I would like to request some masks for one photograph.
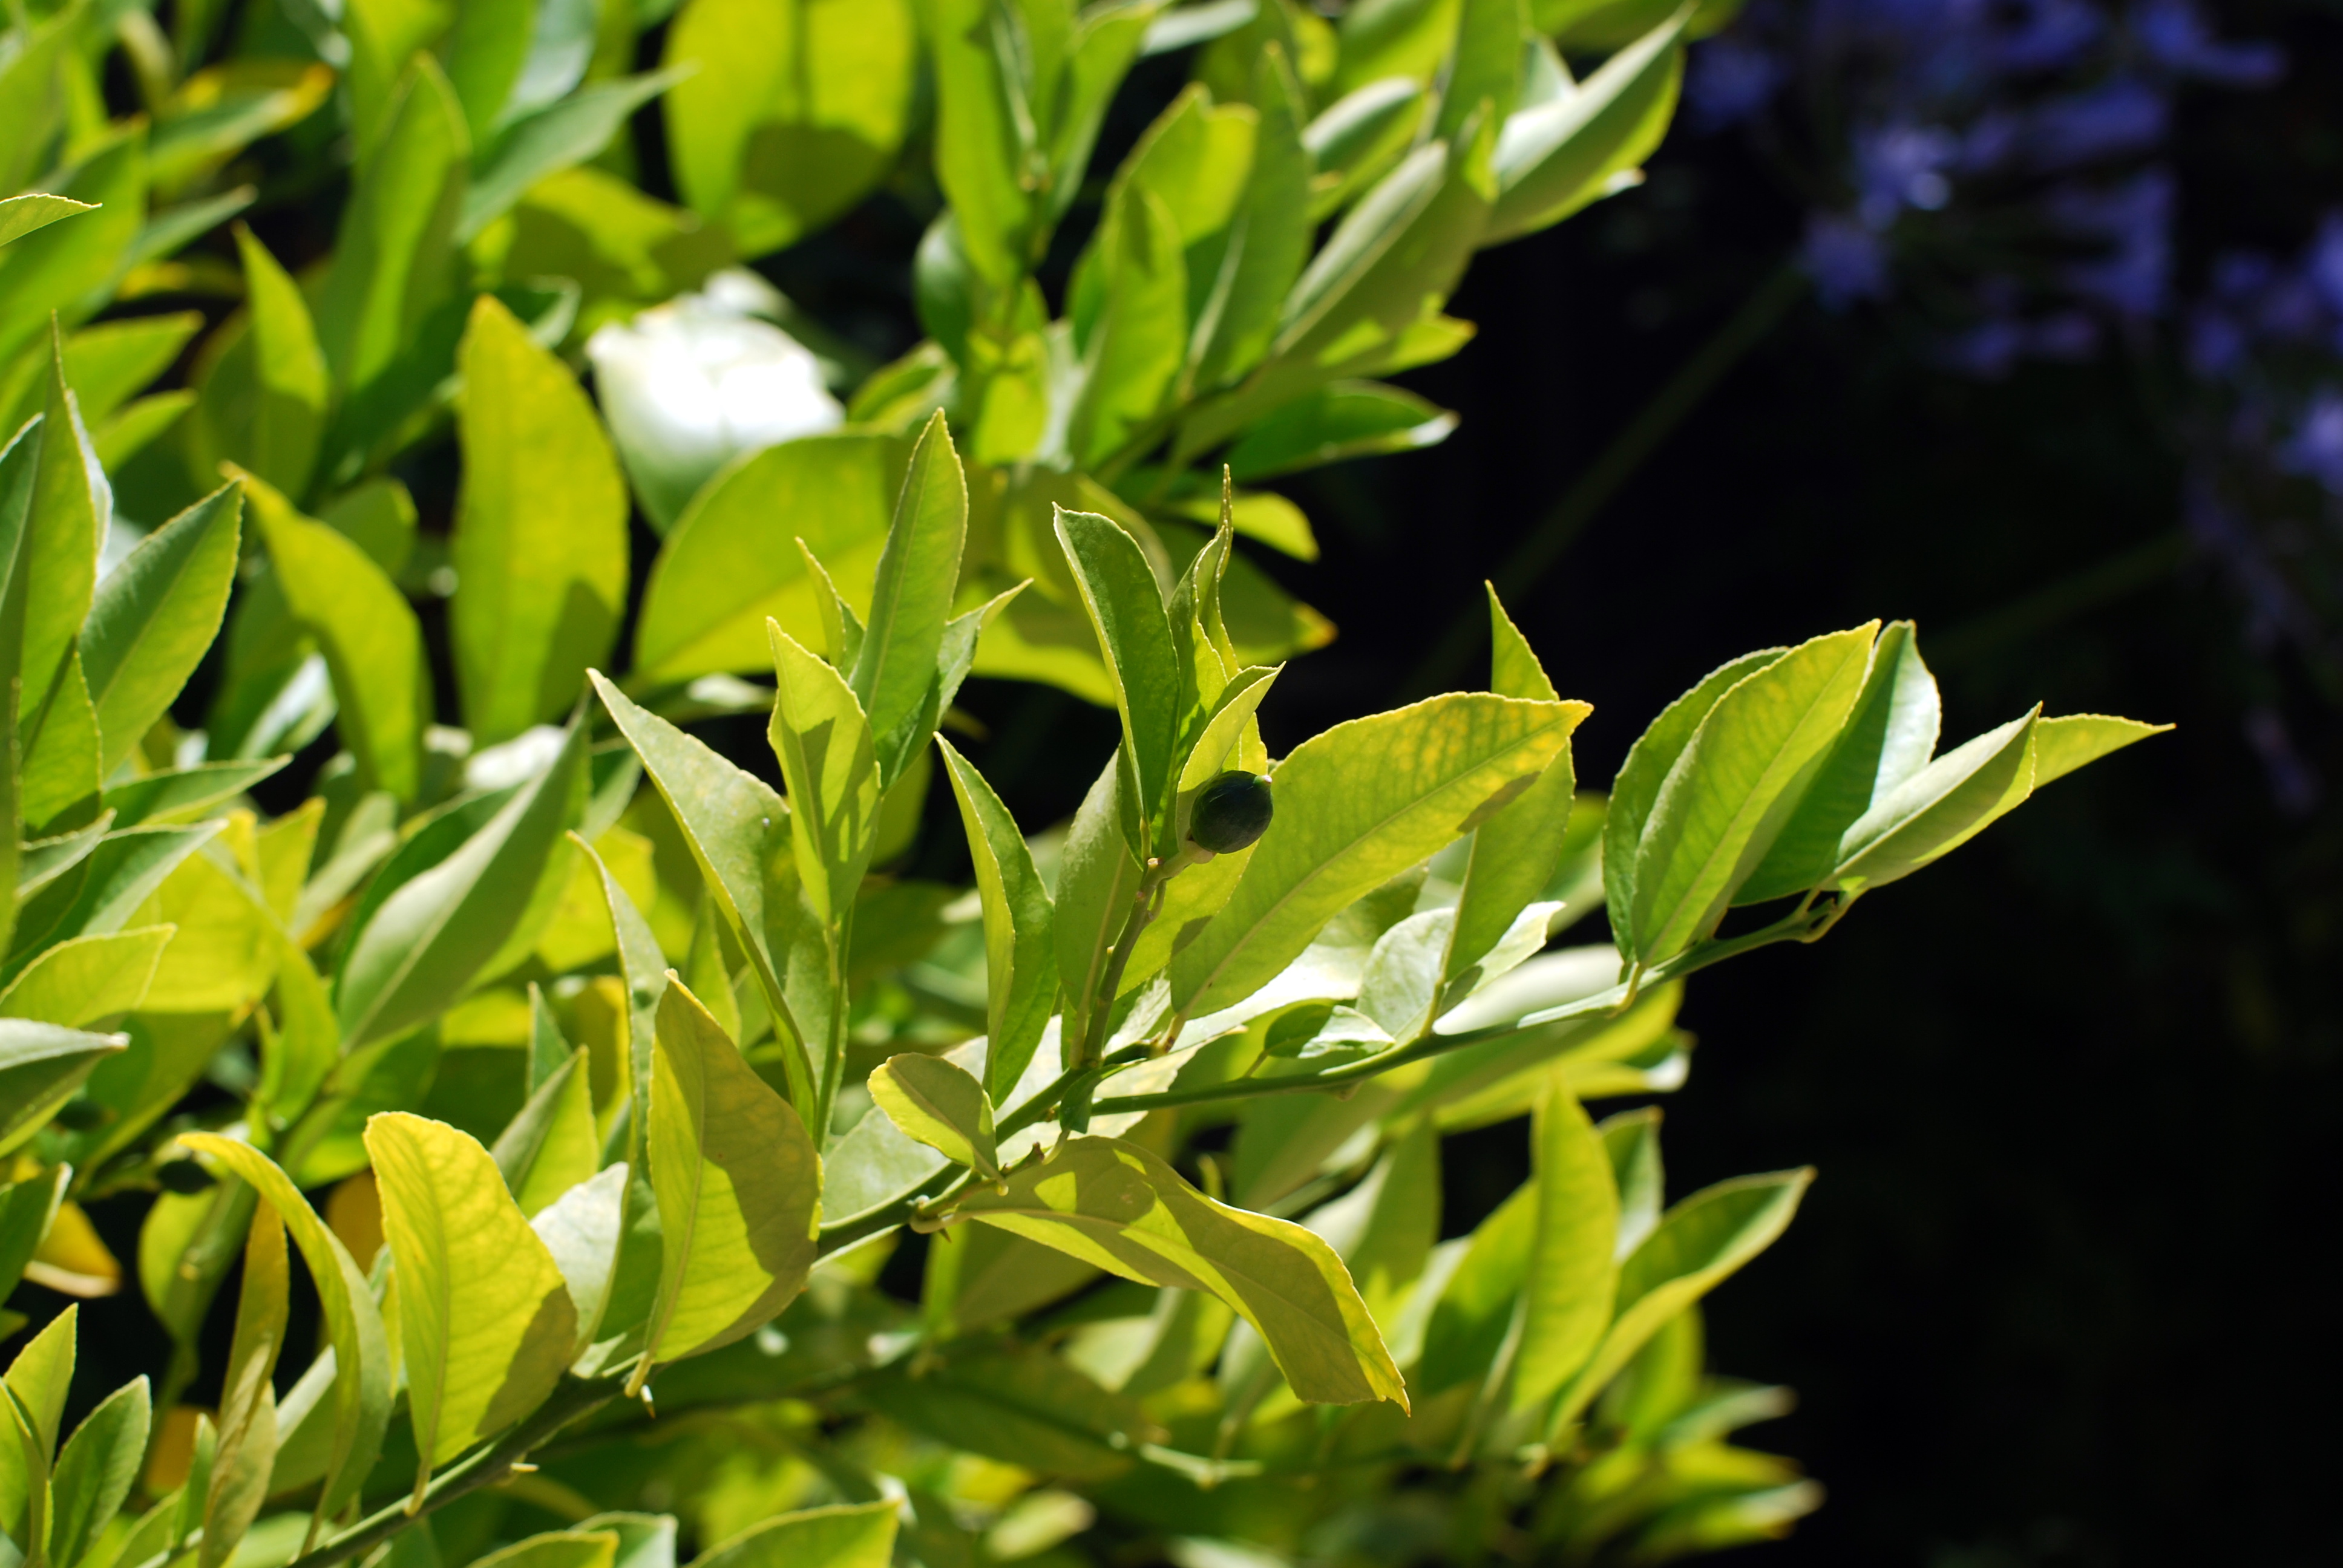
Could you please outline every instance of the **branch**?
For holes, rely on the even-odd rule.
[[[1418,1060],[1515,1035],[1533,1029],[1617,1011],[1632,1001],[1636,988],[1677,980],[1730,957],[1784,941],[1804,941],[1827,929],[1843,905],[1835,902],[1821,916],[1802,910],[1758,930],[1728,940],[1705,941],[1644,972],[1635,981],[1620,983],[1589,997],[1528,1014],[1507,1024],[1443,1035],[1428,1033],[1382,1055],[1312,1075],[1275,1079],[1254,1078],[1096,1100],[1093,1112],[1106,1114],[1276,1094],[1341,1090]]]
[[[418,1508],[411,1510],[406,1500],[387,1506],[331,1541],[296,1559],[287,1568],[327,1568],[359,1556],[402,1532],[421,1518],[477,1490],[507,1480],[529,1452],[573,1422],[617,1397],[619,1384],[565,1379],[543,1405],[502,1439],[433,1478]]]

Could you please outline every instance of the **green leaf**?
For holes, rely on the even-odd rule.
[[[538,7],[534,0],[473,0],[452,9],[452,26],[442,49],[448,82],[463,109],[474,143],[484,144],[498,122],[527,61]]]
[[[64,337],[65,380],[74,392],[85,424],[102,429],[142,391],[170,369],[205,323],[199,311],[104,321],[69,333]],[[14,429],[45,410],[50,385],[50,356],[25,354],[0,380],[1,428]]]
[[[5,1411],[14,1436],[0,1429],[0,1531],[31,1546],[24,1557],[31,1568],[40,1568],[46,1559],[45,1543],[51,1532],[52,1467],[65,1402],[75,1360],[77,1305],[70,1305],[21,1351],[5,1378]]]
[[[884,1499],[873,1503],[821,1507],[783,1514],[761,1523],[708,1549],[695,1560],[692,1568],[885,1568],[891,1559],[900,1513],[898,1503]]]
[[[387,107],[378,142],[368,135],[364,114],[359,116],[362,156],[317,310],[318,336],[337,387],[361,392],[383,377],[408,348],[427,316],[445,300],[455,286],[456,233],[464,196],[470,145],[459,100],[436,59],[418,52],[411,64],[398,56],[406,74]]]
[[[458,585],[450,613],[458,678],[466,719],[478,746],[494,745],[564,712],[577,701],[586,669],[605,660],[616,638],[628,588],[627,492],[615,456],[590,404],[564,363],[536,344],[522,323],[492,297],[482,295],[474,304],[459,359],[465,389],[458,405],[463,477],[451,557]]]
[[[1525,1286],[1523,1325],[1514,1364],[1512,1406],[1516,1412],[1534,1409],[1552,1398],[1592,1355],[1611,1322],[1618,1266],[1614,1259],[1622,1211],[1610,1156],[1576,1098],[1564,1086],[1550,1088],[1534,1115],[1532,1137],[1533,1181],[1538,1195],[1536,1229]]]
[[[2036,789],[2116,750],[2173,728],[2105,715],[2075,715],[2038,719],[2034,727],[2035,763],[2034,786]]]
[[[336,983],[336,1012],[348,1050],[394,1037],[432,1018],[456,1000],[521,924],[549,859],[582,809],[585,791],[585,728],[582,719],[572,723],[554,760],[452,854],[398,888],[353,933]]]
[[[1429,312],[1426,302],[1445,299],[1453,291],[1487,221],[1495,191],[1491,162],[1495,131],[1485,118],[1474,120],[1472,135],[1448,143],[1432,142],[1411,154],[1350,211],[1297,281],[1284,306],[1273,351],[1279,357],[1328,369],[1370,362]]]
[[[28,1020],[0,1020],[0,1154],[14,1149],[34,1135],[107,1057],[123,1050],[128,1042],[123,1035],[97,1035]]]
[[[13,1292],[49,1228],[73,1171],[70,1166],[60,1165],[51,1171],[35,1175],[0,1189],[0,1301]]]
[[[22,724],[48,703],[92,601],[99,554],[112,518],[112,493],[83,424],[77,398],[65,379],[63,339],[52,326],[48,387],[29,517],[25,564],[27,596],[19,674]],[[43,820],[27,804],[27,826]]]
[[[1168,399],[1189,352],[1188,279],[1177,222],[1160,197],[1143,186],[1132,186],[1108,210],[1098,238],[1098,264],[1103,273],[1103,303],[1083,345],[1085,373],[1071,415],[1066,440],[1078,465],[1101,469],[1151,428],[1151,422]]]
[[[335,529],[302,516],[281,495],[251,475],[241,475],[254,518],[292,616],[317,642],[332,675],[339,731],[367,785],[385,789],[402,801],[412,801],[419,786],[422,739],[431,710],[420,624],[403,595],[358,545]]]
[[[250,1185],[281,1215],[302,1253],[319,1299],[327,1338],[337,1357],[337,1375],[333,1379],[334,1441],[314,1517],[320,1524],[355,1500],[378,1452],[391,1405],[390,1357],[381,1317],[365,1276],[338,1239],[320,1221],[282,1170],[265,1154],[248,1145],[211,1132],[181,1133],[181,1144],[215,1158]]]
[[[753,257],[786,246],[843,214],[885,177],[910,126],[917,86],[918,32],[912,5],[901,0],[691,0],[669,32],[665,60],[670,67],[694,67],[668,95],[666,119],[676,184],[694,210],[729,231],[743,256]]]
[[[1423,1350],[1412,1380],[1420,1397],[1429,1397],[1465,1383],[1481,1382],[1497,1362],[1513,1321],[1535,1248],[1540,1215],[1537,1182],[1524,1182],[1476,1228],[1435,1302],[1425,1329]]]
[[[859,1392],[875,1409],[910,1432],[950,1448],[1074,1482],[1107,1480],[1131,1471],[1132,1449],[1163,1435],[1134,1399],[1111,1393],[1083,1372],[1040,1347],[966,1346],[910,1378],[899,1373],[870,1380]],[[1048,1260],[1033,1265],[1035,1274],[1081,1267],[1071,1261],[1001,1233],[989,1238]]]
[[[247,1235],[236,1317],[216,1422],[216,1443],[203,1506],[204,1538],[198,1555],[199,1568],[216,1568],[230,1560],[263,1503],[278,1447],[277,1411],[272,1381],[287,1330],[290,1274],[284,1222],[273,1206],[263,1201],[256,1204]]]
[[[944,1154],[948,1160],[973,1168],[983,1180],[999,1181],[1001,1173],[995,1140],[993,1106],[982,1085],[966,1070],[941,1058],[912,1052],[894,1055],[870,1074],[868,1086],[873,1101],[905,1135]]]
[[[1941,709],[1936,682],[1920,658],[1910,622],[1895,622],[1882,631],[1863,688],[1835,744],[1760,864],[1735,895],[1735,904],[1750,904],[1799,893],[1824,883],[1837,861],[1840,840],[1847,829],[1876,802],[1926,766],[1937,740]]]
[[[641,1360],[628,1385],[639,1391],[655,1362],[678,1360],[737,1341],[771,1319],[800,1291],[814,1261],[821,1161],[801,1120],[741,1059],[733,1044],[671,972],[659,1005],[650,1104],[649,1161],[663,1240],[658,1297]]]
[[[1634,952],[1632,920],[1635,900],[1635,869],[1638,847],[1664,783],[1701,724],[1724,693],[1743,678],[1778,659],[1787,650],[1776,648],[1750,653],[1716,668],[1660,713],[1633,745],[1614,779],[1607,801],[1602,857],[1606,906],[1617,947],[1623,955]]]
[[[1523,0],[1462,0],[1453,46],[1440,85],[1442,98],[1431,136],[1439,138],[1452,137],[1463,128],[1467,118],[1485,104],[1498,124],[1503,125],[1512,113],[1520,85],[1524,44],[1533,35]]]
[[[1065,1010],[1061,1041],[1080,1041],[1087,1037],[1090,1010],[1111,957],[1110,950],[1129,914],[1140,881],[1141,867],[1123,834],[1124,796],[1133,787],[1127,781],[1123,752],[1119,750],[1094,781],[1077,811],[1061,852],[1053,921],[1053,941]]]
[[[103,836],[89,852],[24,901],[19,912],[15,945],[1,974],[13,978],[50,944],[77,936],[107,934],[123,929],[158,886],[186,859],[218,832],[222,824],[216,821],[187,827],[141,828]]]
[[[639,1152],[648,1121],[651,1065],[651,1047],[659,1003],[666,985],[666,959],[649,925],[597,850],[578,835],[572,838],[596,871],[610,920],[628,1000],[628,1028],[625,1039],[632,1108],[629,1142]]]
[[[871,734],[854,693],[835,669],[801,648],[774,622],[768,623],[779,687],[769,735],[787,783],[793,850],[801,884],[819,920],[834,928],[850,912],[874,846],[880,803],[880,782]]]
[[[1303,100],[1282,48],[1272,43],[1255,66],[1253,103],[1258,116],[1251,169],[1225,243],[1208,283],[1191,270],[1191,297],[1202,297],[1202,307],[1194,311],[1191,351],[1195,384],[1205,388],[1226,385],[1252,368],[1268,351],[1284,300],[1308,257],[1311,235],[1310,203],[1312,160],[1302,140]]]
[[[896,437],[852,429],[803,437],[743,457],[709,483],[678,521],[653,567],[635,638],[633,681],[643,686],[683,680],[700,674],[761,669],[770,658],[763,625],[769,616],[802,644],[826,646],[816,584],[787,541],[794,534],[850,586],[866,578],[879,558],[900,488],[902,446]]]
[[[70,1566],[82,1561],[126,1501],[144,1461],[151,1414],[147,1381],[143,1375],[113,1392],[83,1421],[60,1454],[51,1483],[55,1505],[50,1525],[49,1556],[53,1562]]]
[[[1021,84],[1011,77],[995,45],[996,33],[1003,30],[992,0],[925,0],[921,20],[935,79],[937,123],[934,139],[936,175],[954,213],[965,254],[979,274],[997,289],[1013,286],[1030,266],[1035,212],[1028,181],[1034,172],[1025,139],[1032,135],[1033,112]]]
[[[233,760],[202,763],[189,769],[167,770],[111,784],[105,793],[104,805],[114,813],[115,824],[123,828],[192,821],[207,815],[212,808],[234,799],[282,769],[292,759],[282,755],[254,760]]]
[[[768,907],[768,890],[794,900],[799,894],[795,884],[780,885],[777,870],[792,857],[789,808],[765,784],[729,763],[702,744],[631,702],[598,672],[588,673],[620,732],[636,750],[677,822],[710,895],[755,968],[767,999],[780,1018],[792,1043],[804,1038],[789,1006],[770,931],[787,929],[788,912]],[[802,1053],[783,1052],[794,1101],[809,1112],[814,1102],[812,1080]]]
[[[984,1085],[996,1100],[1008,1095],[1024,1073],[1055,1007],[1058,990],[1053,900],[1033,864],[1030,847],[1005,806],[974,766],[940,737],[937,741],[962,820],[981,903],[985,939],[988,1039]]]
[[[925,749],[929,733],[905,733],[915,722],[932,683],[959,572],[968,515],[968,494],[960,463],[940,411],[930,418],[915,445],[877,570],[875,584],[850,684],[879,744],[880,785],[892,786],[912,756]]]
[[[576,1310],[578,1331],[572,1371],[582,1376],[601,1376],[640,1350],[639,1335],[656,1290],[660,1246],[655,1203],[647,1183],[623,1161],[569,1189],[533,1217],[530,1222],[558,1266]]]
[[[297,284],[241,223],[235,231],[246,278],[257,405],[253,416],[248,461],[244,465],[276,488],[292,497],[305,494],[314,469],[330,399],[329,372],[307,305]]]
[[[41,228],[0,249],[0,364],[9,361],[38,337],[54,313],[68,327],[84,318],[106,299],[110,282],[126,268],[143,229],[147,196],[144,128],[135,121],[102,130],[72,150],[75,161],[50,178],[58,195],[98,207],[77,222]],[[70,35],[79,25],[69,14],[51,23]],[[17,128],[24,121],[0,108],[0,123]],[[0,180],[0,190],[19,190],[21,182]],[[37,143],[12,134],[11,143],[37,146]]]
[[[475,1558],[471,1568],[614,1568],[619,1538],[615,1532],[605,1530],[555,1531],[537,1534]]]
[[[1907,876],[1953,849],[2022,803],[2033,790],[2036,774],[2035,733],[2040,722],[2038,708],[1937,758],[1879,799],[1843,833],[1828,884],[1846,893],[1859,892]]]
[[[98,588],[81,637],[80,654],[101,737],[100,771],[111,775],[175,699],[218,631],[237,562],[241,495],[230,483],[147,535]]]
[[[1631,942],[1622,954],[1641,966],[1664,960],[1708,935],[1728,905],[1734,890],[1763,858],[1845,723],[1868,672],[1877,622],[1805,642],[1727,689],[1706,716],[1663,781],[1635,852]]]
[[[598,156],[639,107],[685,78],[679,71],[668,70],[593,84],[538,108],[507,126],[465,194],[456,237],[467,243],[518,203],[539,181]]]
[[[1443,994],[1500,948],[1524,910],[1544,897],[1570,847],[1569,826],[1574,804],[1574,761],[1566,744],[1531,788],[1474,830],[1441,980]],[[1554,687],[1490,590],[1494,651],[1491,689],[1502,696],[1554,701]]]
[[[45,837],[86,821],[97,812],[102,775],[97,716],[90,698],[78,646],[70,647],[42,705],[19,732],[22,763],[19,783],[21,807],[27,828]]]
[[[1158,821],[1175,760],[1173,751],[1182,720],[1183,682],[1161,588],[1136,538],[1106,516],[1060,509],[1055,514],[1054,528],[1106,658],[1124,736],[1124,753],[1137,797],[1122,803],[1136,821],[1151,825]]]
[[[1612,1116],[1597,1126],[1611,1164],[1618,1211],[1617,1239],[1614,1255],[1621,1261],[1634,1252],[1659,1224],[1664,1202],[1664,1175],[1659,1140],[1661,1109],[1654,1105]]]
[[[1614,55],[1570,95],[1525,109],[1505,120],[1495,157],[1500,194],[1481,244],[1495,244],[1552,226],[1608,192],[1611,180],[1637,166],[1659,146],[1673,115],[1684,65],[1680,40],[1691,14],[1686,8]]]
[[[532,1219],[570,1189],[594,1176],[600,1166],[601,1141],[595,1124],[586,1050],[581,1047],[537,1087],[493,1146],[494,1159],[523,1215]]]
[[[1548,1425],[1549,1442],[1564,1432],[1657,1331],[1762,1251],[1787,1227],[1815,1172],[1804,1170],[1735,1179],[1714,1185],[1675,1205],[1646,1241],[1620,1265],[1615,1315],[1594,1352],[1559,1398]]]
[[[1229,453],[1227,461],[1236,482],[1249,483],[1360,457],[1419,449],[1438,444],[1456,428],[1457,416],[1405,389],[1368,381],[1336,381],[1277,410],[1254,424]]]
[[[30,1020],[82,1030],[135,1010],[146,997],[163,950],[176,934],[175,926],[153,926],[134,930],[75,938],[47,948],[0,993],[0,1017]]]
[[[1523,701],[1478,694],[1450,694],[1396,711],[1334,727],[1298,747],[1271,775],[1279,807],[1227,906],[1172,963],[1172,1000],[1182,1015],[1194,1016],[1250,995],[1299,955],[1328,920],[1356,900],[1439,849],[1525,788],[1557,755],[1585,709],[1578,705]]]
[[[1298,1225],[1222,1205],[1198,1192],[1156,1156],[1132,1144],[1105,1138],[1071,1137],[1050,1158],[1010,1174],[1005,1195],[981,1191],[963,1201],[956,1212],[1064,1251],[1128,1280],[1210,1292],[1229,1304],[1261,1333],[1297,1397],[1315,1402],[1344,1403],[1380,1399],[1406,1404],[1405,1388],[1365,1305],[1332,1246]]]
[[[433,1469],[529,1413],[553,1390],[571,1355],[578,1325],[574,1307],[554,1259],[515,1203],[493,1157],[471,1136],[420,1116],[392,1112],[370,1117],[364,1135],[381,1197],[383,1233],[395,1263],[403,1364],[418,1459],[415,1496],[419,1502]]]
[[[0,244],[5,244],[64,218],[96,209],[96,205],[40,192],[0,199]]]
[[[1057,86],[1054,122],[1047,133],[1049,170],[1046,210],[1051,222],[1063,216],[1080,195],[1107,107],[1169,0],[1111,0],[1083,7],[1076,20],[1061,80]]]

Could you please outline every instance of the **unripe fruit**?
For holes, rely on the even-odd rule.
[[[1192,809],[1189,837],[1200,848],[1217,854],[1242,850],[1257,841],[1270,825],[1274,811],[1272,787],[1267,778],[1240,770],[1230,770],[1218,775],[1198,792]]]
[[[215,1179],[201,1164],[191,1159],[167,1161],[156,1168],[157,1184],[168,1191],[183,1195],[195,1195],[209,1190],[215,1183]]]

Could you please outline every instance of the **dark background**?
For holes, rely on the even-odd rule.
[[[1697,978],[1684,1016],[1702,1040],[1690,1084],[1666,1102],[1672,1190],[1810,1161],[1822,1174],[1790,1234],[1711,1303],[1711,1355],[1717,1371],[1795,1385],[1798,1413],[1746,1438],[1799,1457],[1831,1493],[1789,1541],[1737,1557],[1747,1563],[1987,1565],[2343,1562],[2336,1495],[2334,1292],[2325,1279],[2338,1214],[2343,816],[2330,782],[2304,810],[2282,811],[2244,725],[2256,707],[2282,710],[2311,769],[2343,782],[2336,717],[2286,659],[2248,649],[2237,608],[2209,565],[2125,570],[2178,530],[2181,461],[2156,394],[2177,373],[2167,344],[2144,339],[2086,366],[2032,366],[1992,385],[1948,377],[1889,309],[1835,316],[1801,300],[1512,609],[1564,691],[1596,705],[1577,739],[1581,780],[1600,785],[1656,709],[1729,656],[1878,618],[1916,617],[1944,690],[1948,742],[2043,704],[2176,722],[2178,729],[2061,783],[1926,875],[1870,899],[1821,946],[1772,949]],[[1327,542],[1324,560],[1287,578],[1345,630],[1282,680],[1271,721],[1290,739],[1411,693],[1428,643],[1648,397],[1781,263],[1803,215],[1733,140],[1673,135],[1646,186],[1548,234],[1483,256],[1451,309],[1483,329],[1459,358],[1409,378],[1463,420],[1436,450],[1352,465],[1293,486]],[[2188,106],[2177,136],[2183,286],[2222,247],[2295,251],[2343,193],[2343,32],[2335,11],[2223,19],[2286,40],[2296,67],[2273,93]]]

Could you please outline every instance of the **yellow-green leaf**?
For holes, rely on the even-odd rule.
[[[1309,1402],[1343,1403],[1382,1399],[1406,1404],[1406,1390],[1369,1312],[1332,1247],[1299,1225],[1220,1204],[1192,1188],[1156,1155],[1120,1140],[1074,1136],[1048,1158],[1011,1174],[1005,1194],[980,1191],[960,1203],[958,1213],[1064,1251],[1126,1279],[1209,1292],[1229,1304],[1260,1332],[1296,1395]]]
[[[51,1486],[54,1502],[49,1548],[51,1561],[69,1567],[84,1559],[127,1500],[144,1462],[152,1418],[147,1380],[142,1375],[109,1395],[83,1421],[59,1454]]]
[[[218,632],[238,557],[241,497],[236,486],[227,484],[147,535],[98,588],[81,636],[80,654],[101,737],[100,770],[111,775],[174,700]]]
[[[464,381],[458,424],[465,464],[452,553],[458,588],[450,611],[458,676],[467,721],[478,746],[504,740],[567,710],[577,699],[587,668],[606,659],[616,636],[628,586],[627,494],[615,456],[590,404],[566,365],[532,341],[525,326],[491,295],[476,300],[458,360]]]
[[[1595,1351],[1564,1392],[1548,1423],[1550,1438],[1562,1432],[1657,1331],[1771,1244],[1788,1225],[1815,1172],[1805,1169],[1720,1181],[1672,1208],[1654,1232],[1619,1267],[1615,1314]]]
[[[766,623],[777,677],[777,697],[768,733],[787,785],[793,850],[799,877],[818,918],[827,924],[840,922],[851,909],[872,851],[878,822],[880,786],[870,725],[853,690],[834,668],[802,648],[773,621]],[[875,627],[866,651],[880,635]]]
[[[494,1159],[523,1215],[533,1218],[572,1187],[594,1176],[600,1166],[601,1140],[594,1118],[587,1050],[580,1048],[563,1061],[533,1092],[495,1142]]]
[[[1338,726],[1303,743],[1272,772],[1277,811],[1224,910],[1171,963],[1172,1002],[1191,1017],[1250,995],[1299,955],[1328,920],[1354,900],[1471,829],[1493,804],[1501,805],[1546,769],[1588,709],[1584,704],[1533,702],[1480,694],[1449,694],[1399,710]]]
[[[552,1391],[571,1356],[578,1316],[554,1258],[515,1203],[491,1154],[466,1132],[418,1116],[391,1111],[369,1118],[364,1136],[381,1198],[384,1237],[394,1260],[403,1364],[419,1462],[416,1485],[418,1499],[434,1468],[528,1414]]]
[[[166,925],[70,940],[47,949],[0,993],[0,1017],[29,1019],[82,1030],[136,1009],[146,996],[165,947],[175,938],[176,927]]]
[[[629,1383],[639,1389],[653,1364],[716,1348],[751,1332],[780,1312],[802,1287],[814,1261],[820,1182],[820,1155],[798,1114],[750,1070],[706,1010],[670,970],[659,1006],[651,1093],[649,1153],[662,1234],[659,1287],[643,1356]]]
[[[256,1204],[247,1236],[236,1318],[216,1423],[216,1447],[203,1511],[204,1536],[198,1557],[200,1568],[216,1568],[229,1560],[261,1507],[276,1456],[278,1436],[272,1380],[287,1329],[290,1276],[284,1222],[273,1205],[264,1200]]]
[[[328,371],[307,302],[296,282],[241,222],[235,231],[246,277],[256,397],[246,467],[277,489],[295,498],[306,494],[324,428],[330,393]]]
[[[884,1499],[873,1503],[821,1507],[783,1514],[761,1523],[708,1549],[694,1563],[691,1568],[886,1568],[891,1558],[900,1514],[899,1504]]]
[[[982,908],[988,990],[985,1087],[997,1098],[1007,1095],[1021,1077],[1048,1023],[1058,994],[1053,902],[1033,863],[1029,845],[1004,805],[975,767],[940,737],[937,740],[962,819]]]
[[[705,673],[759,670],[769,658],[765,620],[775,618],[799,643],[825,645],[817,584],[791,541],[799,538],[841,583],[852,608],[867,604],[861,593],[882,550],[903,474],[904,446],[897,437],[875,431],[848,430],[805,437],[744,457],[709,482],[671,530],[652,569],[635,637],[634,682],[675,682]]]
[[[1515,1358],[1512,1406],[1517,1411],[1536,1408],[1553,1396],[1593,1353],[1611,1320],[1617,1266],[1614,1259],[1621,1211],[1609,1154],[1577,1100],[1565,1086],[1552,1085],[1534,1113],[1531,1147],[1538,1216],[1524,1292],[1522,1336]]]
[[[1838,736],[1865,681],[1877,622],[1805,642],[1726,689],[1701,723],[1663,780],[1636,849],[1628,960],[1646,965],[1665,960],[1708,935],[1729,903],[1733,890],[1762,859]]]
[[[430,718],[429,689],[419,622],[405,597],[357,544],[334,528],[300,515],[282,495],[254,476],[241,475],[257,527],[292,615],[317,642],[331,672],[338,710],[336,723],[366,782],[410,801],[418,789],[423,731]]]
[[[304,1257],[318,1295],[327,1340],[336,1354],[338,1372],[333,1382],[334,1439],[314,1517],[321,1522],[337,1514],[356,1497],[377,1455],[391,1406],[390,1354],[381,1318],[365,1274],[283,1171],[269,1157],[246,1143],[212,1133],[190,1132],[179,1136],[182,1145],[214,1157],[254,1188],[281,1215]]]
[[[1000,1178],[992,1104],[982,1085],[969,1072],[942,1058],[907,1051],[892,1057],[871,1072],[867,1084],[875,1104],[910,1138],[935,1149],[955,1162],[971,1167],[985,1180]]]

